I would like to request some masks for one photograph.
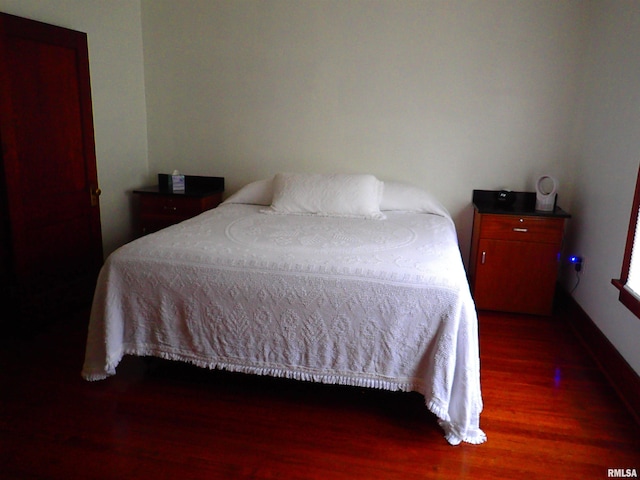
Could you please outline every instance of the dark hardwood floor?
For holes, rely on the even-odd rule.
[[[427,410],[420,395],[331,386],[205,370],[169,362],[126,357],[115,376],[92,384],[80,379],[87,314],[81,314],[57,323],[31,339],[4,339],[0,345],[0,477],[10,479],[77,479],[304,478],[410,479],[427,478],[465,479],[527,478],[608,479],[608,469],[633,468],[640,473],[640,429],[561,317],[541,317],[480,313],[482,383],[485,408],[480,422],[489,439],[484,445],[447,445],[434,417]]]

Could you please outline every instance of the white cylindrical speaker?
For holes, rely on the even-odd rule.
[[[543,175],[538,180],[536,184],[536,204],[535,209],[539,211],[554,211],[556,204],[558,182],[555,178],[547,175]]]

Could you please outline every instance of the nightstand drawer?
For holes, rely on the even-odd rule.
[[[547,243],[560,243],[563,237],[564,219],[560,218],[551,218],[531,216],[503,215],[498,215],[484,214],[482,218],[480,229],[480,238]]]
[[[203,211],[202,201],[198,198],[171,196],[161,196],[143,195],[140,199],[140,214],[152,216],[168,216],[178,218],[188,218],[197,215]]]
[[[133,191],[137,198],[138,222],[139,232],[143,235],[154,232],[193,217],[218,206],[222,201],[224,189],[224,177],[206,177],[186,176],[186,190],[183,194],[170,192],[166,186],[144,187]]]

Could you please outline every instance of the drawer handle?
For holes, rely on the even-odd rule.
[[[529,230],[526,228],[513,228],[513,231],[516,232],[521,232],[525,233]]]
[[[483,251],[482,253],[481,264],[485,265],[486,255],[486,251]]]

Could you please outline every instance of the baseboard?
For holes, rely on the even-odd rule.
[[[622,356],[577,302],[568,293],[561,291],[560,295],[566,308],[566,313],[565,317],[573,330],[625,404],[640,426],[640,377]]]

